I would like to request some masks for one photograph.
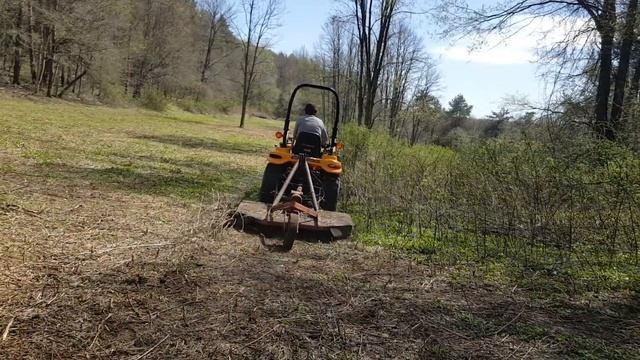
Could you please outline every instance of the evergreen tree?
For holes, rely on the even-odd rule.
[[[445,113],[450,122],[450,129],[456,128],[461,126],[464,121],[470,117],[473,106],[468,104],[466,100],[462,94],[457,94],[449,103],[449,109]]]

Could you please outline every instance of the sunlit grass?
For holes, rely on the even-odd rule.
[[[161,113],[135,108],[113,108],[39,99],[33,100],[10,97],[3,94],[0,98],[0,151],[4,153],[1,170],[5,172],[20,171],[32,171],[46,177],[71,181],[86,181],[118,190],[193,199],[212,191],[241,195],[256,188],[259,183],[267,152],[276,142],[272,134],[282,126],[280,121],[250,118],[245,129],[239,129],[237,117],[225,115],[215,116],[196,115],[173,108]]]

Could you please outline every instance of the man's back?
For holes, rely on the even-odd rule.
[[[323,121],[319,118],[313,115],[306,115],[301,117],[297,120],[296,125],[294,131],[294,140],[299,134],[304,132],[314,134],[320,136],[321,140],[323,144],[327,144],[329,139]]]

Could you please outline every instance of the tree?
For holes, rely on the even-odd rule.
[[[130,56],[131,63],[129,76],[133,84],[132,97],[139,98],[144,87],[171,87],[190,82],[195,77],[191,69],[196,68],[197,60],[189,54],[195,50],[190,46],[193,28],[179,30],[184,24],[193,20],[195,13],[195,8],[187,3],[169,0],[139,1],[134,1],[134,10],[133,15],[135,20],[130,28],[131,33]]]
[[[415,145],[418,141],[423,140],[428,136],[429,140],[434,140],[436,129],[440,124],[443,112],[443,108],[435,95],[440,86],[441,78],[434,64],[428,62],[421,69],[421,75],[416,84],[407,106],[402,112],[399,117],[401,122],[399,127],[405,131],[406,137],[411,145]]]
[[[387,62],[384,71],[383,102],[384,112],[388,121],[388,131],[390,135],[395,136],[398,129],[397,117],[402,109],[406,104],[408,92],[416,77],[416,72],[423,70],[428,71],[426,65],[424,70],[417,66],[431,62],[422,52],[422,44],[421,40],[411,29],[409,25],[403,22],[399,22],[394,28],[394,32],[391,36]]]
[[[464,121],[470,117],[473,106],[468,104],[466,100],[462,94],[457,94],[449,103],[449,109],[445,113],[450,122],[449,130],[461,126]]]
[[[372,128],[375,122],[373,111],[384,65],[389,42],[390,31],[393,21],[399,14],[401,7],[401,0],[353,0],[354,7],[353,12],[357,28],[359,51],[358,92],[358,125],[364,123],[368,128]]]
[[[357,111],[356,105],[359,92],[358,85],[357,87],[359,77],[357,69],[358,63],[358,41],[356,37],[354,25],[343,17],[336,15],[332,15],[324,25],[323,29],[322,48],[321,59],[325,73],[323,77],[324,83],[329,85],[338,91],[341,96],[341,107],[340,111],[341,117],[340,122],[347,122],[355,119]]]
[[[487,116],[488,124],[484,127],[483,133],[485,137],[493,138],[497,137],[502,133],[505,123],[513,119],[513,117],[510,113],[509,110],[503,107],[498,111],[492,111],[491,115]]]
[[[430,93],[428,89],[422,87],[416,94],[410,103],[406,113],[408,119],[407,134],[407,139],[412,146],[427,135],[432,139],[435,135],[435,130],[438,125],[442,112],[442,107],[438,99]]]
[[[502,107],[496,112],[497,111],[492,111],[490,116],[489,114],[488,119],[490,120],[503,122],[512,120],[513,118],[509,110],[504,107]]]
[[[252,92],[254,83],[258,74],[257,70],[258,62],[269,43],[268,34],[278,26],[277,22],[282,10],[282,4],[280,0],[244,0],[242,6],[244,17],[244,24],[240,27],[238,32],[241,38],[242,52],[241,66],[242,70],[242,78],[241,111],[240,128],[244,127],[247,108]]]
[[[214,64],[213,53],[219,39],[221,32],[228,28],[228,22],[231,18],[233,14],[233,7],[225,0],[204,0],[201,5],[208,19],[208,34],[206,42],[204,59],[202,63],[200,80],[203,84],[208,80],[207,77],[210,70]]]
[[[636,23],[638,0],[629,0],[627,6],[621,42],[620,43],[618,67],[614,84],[614,91],[612,100],[611,119],[611,130],[615,132],[619,131],[623,128],[621,121],[624,108],[624,102],[628,76],[633,45],[636,40]],[[611,140],[616,139],[616,133],[604,135]]]
[[[21,35],[23,19],[23,3],[24,2],[20,1],[16,3],[15,13],[16,30],[14,37],[14,58],[13,73],[12,84],[16,85],[20,85],[20,79],[22,64],[21,60],[22,56],[22,44]]]

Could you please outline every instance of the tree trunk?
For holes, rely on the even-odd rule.
[[[139,65],[139,70],[133,86],[132,97],[135,98],[139,98],[141,95],[142,90],[145,85],[146,81],[146,75],[147,77],[145,70],[146,65],[146,61],[143,60]]]
[[[209,35],[207,45],[206,53],[201,72],[201,83],[205,83],[207,80],[207,73],[211,65],[211,55],[214,44],[217,31],[216,30],[216,15],[212,14],[209,31]]]
[[[51,87],[53,79],[53,59],[49,57],[47,57],[46,61],[45,59],[45,64],[43,72],[44,73],[44,77],[43,81],[45,82],[46,88],[47,89],[46,96],[50,97],[51,95]]]
[[[60,87],[64,87],[65,85],[65,66],[63,65],[59,65],[58,68],[60,71],[60,73],[59,82],[55,82],[55,87],[54,94],[58,94],[59,92]]]
[[[244,128],[245,124],[246,110],[247,110],[248,96],[245,95],[244,90],[243,93],[242,97],[241,116],[239,128]]]
[[[32,0],[29,0],[27,5],[28,17],[28,30],[27,35],[28,33],[29,51],[29,64],[30,68],[31,80],[32,84],[36,84],[38,79],[34,53],[34,40],[33,38],[34,26],[33,9]]]
[[[76,63],[74,74],[74,80],[78,77],[80,65],[80,61],[78,60]],[[72,86],[72,93],[76,93],[76,83],[77,82],[73,81],[70,83]],[[126,92],[125,93],[126,95]]]
[[[13,75],[12,84],[16,85],[20,85],[21,63],[21,50],[22,46],[20,38],[20,32],[22,28],[22,3],[19,3],[17,11],[16,22],[16,34],[14,38],[14,54]]]
[[[637,101],[638,92],[640,88],[640,55],[638,47],[638,43],[636,46],[636,53],[635,58],[636,60],[634,66],[633,75],[630,86],[629,96],[632,101]]]
[[[246,47],[245,47],[243,67],[243,85],[242,92],[241,117],[239,127],[244,128],[245,124],[245,120],[248,100],[249,86],[249,56],[250,46],[251,32],[249,31]]]
[[[36,92],[39,92],[43,83],[46,83],[48,78],[52,72],[52,62],[50,58],[49,48],[50,36],[50,27],[45,24],[42,27],[42,33],[41,56],[40,75],[37,83]]]
[[[367,84],[364,78],[365,74],[365,63],[367,60],[367,41],[368,43],[367,34],[368,32],[367,21],[366,0],[355,0],[356,12],[356,21],[358,33],[358,71],[357,102],[357,122],[360,127],[363,123],[365,103],[365,95],[368,90],[364,88]]]
[[[57,97],[61,98],[65,93],[68,90],[73,87],[75,88],[75,84],[84,76],[85,76],[87,72],[86,68],[83,72],[78,75],[61,90],[57,95]]]
[[[247,41],[247,45],[245,51],[244,57],[243,72],[243,82],[241,112],[241,117],[239,127],[243,129],[245,125],[245,121],[248,99],[248,90],[249,84],[248,75],[249,77],[248,71],[249,63],[248,65],[249,57],[249,41]]]
[[[357,123],[360,127],[362,125],[363,121],[364,96],[364,88],[363,90],[364,85],[363,76],[362,65],[360,65],[360,70],[358,76],[357,97],[357,102],[356,100],[357,105],[356,109]]]
[[[618,68],[615,80],[615,85],[612,104],[611,115],[611,122],[613,130],[618,134],[622,129],[621,119],[624,108],[624,100],[630,61],[632,49],[635,38],[635,23],[638,0],[630,0],[628,4],[627,11],[625,18],[624,31],[622,41],[620,48],[620,55]]]
[[[20,85],[21,62],[21,53],[20,49],[16,46],[14,53],[13,75],[12,80],[12,84],[15,85]]]
[[[367,87],[368,89],[366,96],[364,108],[364,120],[366,128],[372,129],[374,124],[373,112],[375,96],[375,93],[371,92],[377,91],[369,87],[373,84],[369,83]]]
[[[615,21],[615,0],[605,0],[603,9],[603,13],[600,17],[600,25],[598,30],[600,33],[600,44],[599,71],[596,98],[596,104],[594,112],[595,116],[595,131],[600,137],[614,141],[616,135],[611,125],[610,119],[608,115],[608,106],[611,87],[612,63],[612,53],[614,41]]]
[[[53,71],[48,78],[47,87],[47,97],[51,97],[53,96],[55,92],[54,87],[55,81],[60,65],[56,62],[54,58],[51,58],[52,67]]]
[[[80,96],[81,95],[82,87],[82,77],[81,77],[78,82],[77,93],[76,91],[77,96]],[[75,89],[75,86],[74,87]]]

